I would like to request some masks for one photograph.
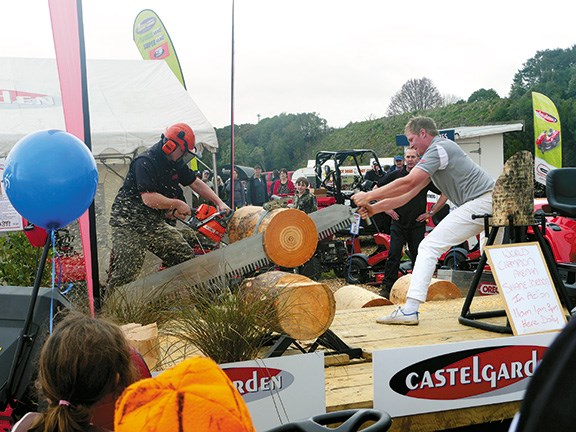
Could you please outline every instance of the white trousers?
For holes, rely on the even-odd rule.
[[[410,286],[406,296],[424,303],[426,300],[428,288],[437,265],[438,258],[451,247],[459,244],[483,231],[484,227],[484,218],[472,219],[472,215],[492,214],[492,193],[489,192],[453,210],[426,236],[419,246],[417,259],[412,273]]]

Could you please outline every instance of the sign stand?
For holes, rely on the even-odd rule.
[[[505,309],[500,310],[480,312],[471,312],[470,307],[475,296],[477,287],[487,262],[487,256],[485,250],[481,257],[468,291],[459,319],[459,323],[465,325],[493,332],[512,334],[513,331],[508,319],[505,325],[500,325],[479,321],[483,319],[507,316]],[[531,225],[537,241],[540,246],[555,289],[559,299],[563,305],[571,312],[573,306],[566,289],[561,279],[553,256],[543,236],[546,226],[545,214],[539,214],[535,216],[541,218],[541,223]],[[514,226],[512,222],[512,217],[509,217],[509,225],[510,243],[520,243],[525,242],[525,236],[522,235],[525,227]],[[490,246],[494,244],[498,231],[502,227],[494,226],[489,229],[488,221],[491,215],[474,215],[473,218],[484,218],[485,232],[489,232],[486,246]]]

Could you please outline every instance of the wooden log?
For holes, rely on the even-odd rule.
[[[295,268],[307,262],[314,254],[317,246],[318,236],[315,224],[306,213],[296,209],[281,208],[268,212],[260,206],[245,206],[235,212],[228,225],[228,235],[230,244],[258,233],[263,233],[263,248],[268,258],[277,265],[288,268]]]
[[[314,281],[302,275],[278,271],[272,271],[244,281],[239,288],[244,294],[268,301],[274,313],[273,321],[270,325],[271,329],[280,333],[285,334],[297,340],[312,340],[323,334],[330,326],[334,318],[336,307],[333,293],[327,285]]]
[[[135,349],[141,354],[149,369],[153,369],[158,364],[160,356],[160,345],[157,324],[154,323],[143,326],[140,324],[131,323],[121,326],[121,328],[128,341],[129,345]]]
[[[455,284],[450,281],[440,279],[432,278],[429,287],[426,301],[444,300],[462,297],[461,291],[459,289]],[[411,275],[407,274],[399,278],[392,287],[390,295],[390,300],[395,304],[400,304],[405,303],[408,289],[410,285]]]
[[[336,302],[336,310],[357,309],[371,307],[390,305],[394,303],[383,297],[364,288],[354,285],[347,285],[340,288],[333,294]]]
[[[489,222],[493,226],[508,226],[511,222],[516,226],[526,226],[534,224],[534,161],[534,157],[529,151],[521,151],[509,158],[504,165],[502,173],[496,181],[493,192],[492,217]]]

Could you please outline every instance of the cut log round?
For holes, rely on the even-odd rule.
[[[462,297],[461,292],[457,286],[450,281],[432,278],[429,287],[426,301],[443,300]],[[394,284],[391,290],[390,299],[394,304],[400,304],[405,303],[407,293],[411,279],[411,275],[407,274],[399,278]]]
[[[263,248],[268,258],[277,265],[288,268],[295,268],[307,262],[315,252],[318,240],[318,234],[314,223],[307,214],[299,210],[283,208],[268,212],[261,207],[253,206],[247,206],[239,209],[235,212],[228,225],[228,235],[230,244],[258,233],[263,233]]]
[[[274,312],[274,318],[270,329],[279,332],[298,340],[312,340],[323,334],[330,326],[334,318],[336,309],[334,295],[327,285],[312,280],[302,275],[278,271],[272,271],[244,281],[240,287],[241,292],[249,296],[255,296],[270,302],[270,306]]]
[[[364,288],[354,285],[347,285],[338,289],[334,294],[337,310],[354,309],[389,305],[393,304],[391,301],[383,297]]]
[[[120,327],[124,333],[130,346],[134,348],[137,352],[141,354],[145,362],[149,369],[155,368],[159,362],[161,356],[160,351],[160,344],[158,336],[158,328],[156,323],[149,324],[145,326],[134,323],[130,323]]]

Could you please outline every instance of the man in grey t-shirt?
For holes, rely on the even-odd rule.
[[[440,137],[433,119],[426,117],[413,117],[406,126],[405,132],[411,147],[415,149],[421,157],[420,161],[408,175],[370,192],[360,192],[351,197],[359,208],[359,213],[364,217],[399,207],[409,201],[419,191],[431,181],[457,208],[448,214],[420,244],[418,256],[413,271],[405,305],[399,307],[390,315],[377,319],[380,324],[418,325],[418,311],[420,304],[426,301],[428,288],[436,267],[437,259],[452,246],[459,244],[483,231],[483,219],[472,219],[473,214],[490,214],[492,210],[492,190],[495,182],[485,171],[469,158],[463,150],[453,141]],[[376,199],[377,203],[369,204]]]

